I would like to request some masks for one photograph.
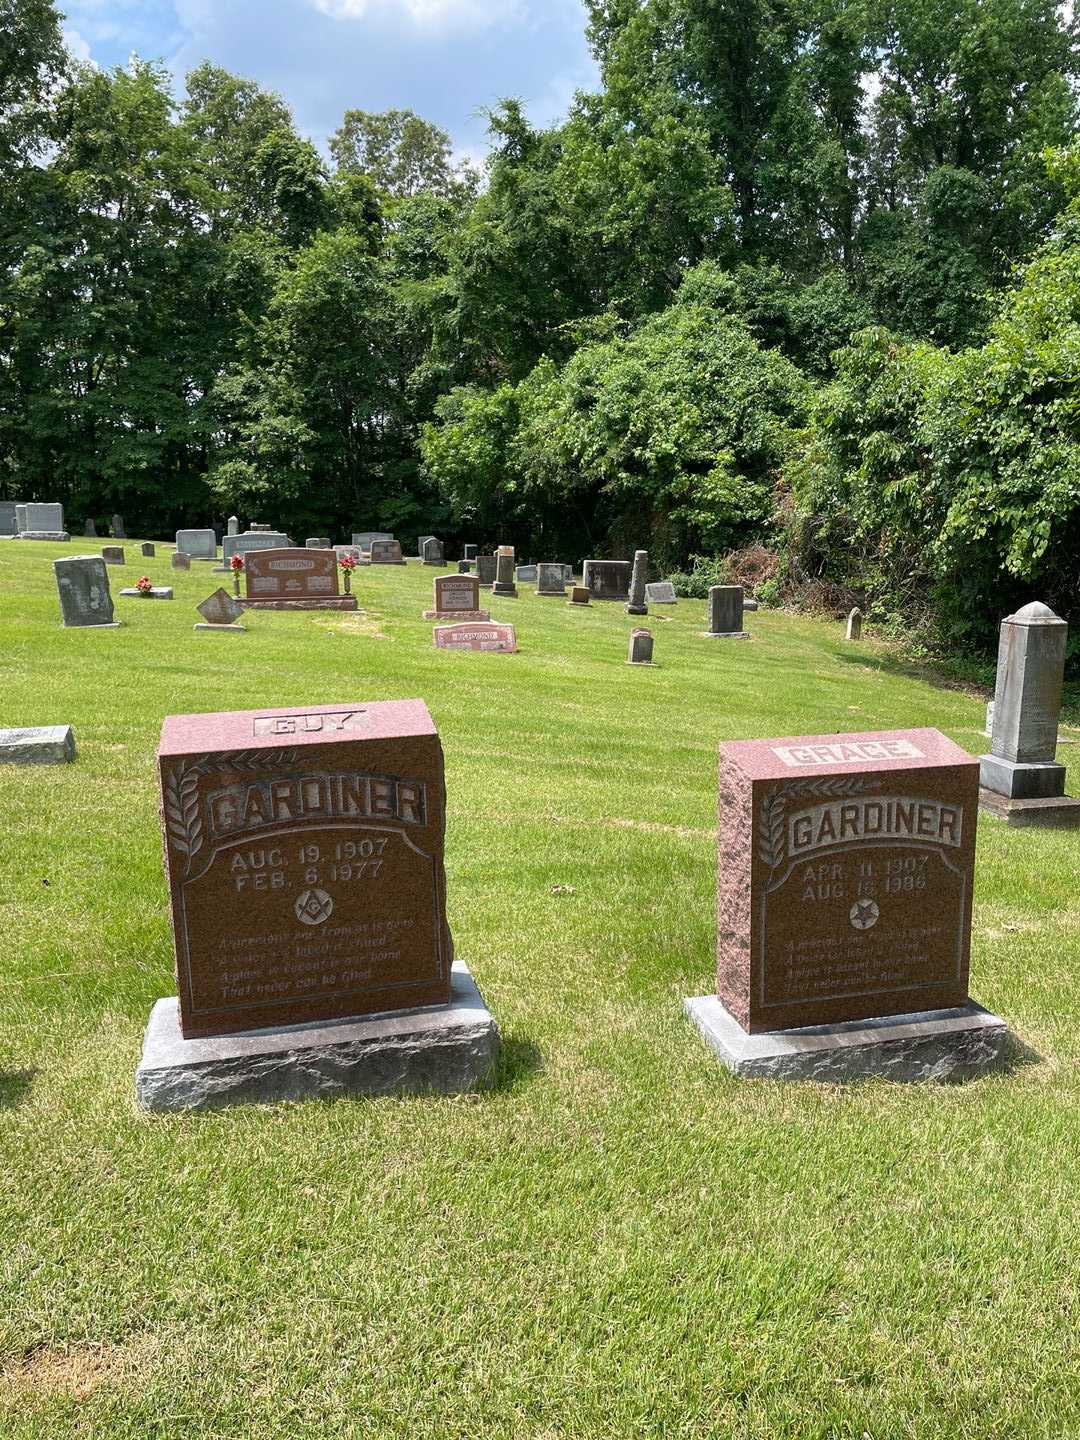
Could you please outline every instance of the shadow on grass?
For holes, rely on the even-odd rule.
[[[974,677],[952,676],[928,663],[904,660],[896,656],[877,653],[872,654],[860,649],[836,651],[834,657],[842,663],[871,669],[923,683],[935,689],[975,697],[993,698],[992,683],[986,685]]]
[[[543,1055],[539,1048],[532,1042],[513,1035],[503,1035],[494,1088],[499,1091],[517,1091],[523,1088],[533,1076],[542,1072],[544,1065]]]
[[[0,1071],[0,1110],[16,1108],[26,1096],[37,1072],[33,1069],[6,1073]]]

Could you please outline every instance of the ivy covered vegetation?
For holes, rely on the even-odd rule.
[[[297,132],[283,100],[207,63],[187,76],[181,104],[165,71],[145,62],[106,74],[65,56],[52,0],[0,0],[0,495],[63,500],[72,525],[119,510],[141,534],[238,512],[312,534],[371,528],[513,542],[534,558],[623,552],[643,543],[667,570],[750,572],[777,597],[836,606],[856,601],[954,647],[985,648],[1003,611],[1035,594],[1076,620],[1080,582],[1080,164],[1075,148],[1077,24],[1047,0],[587,0],[589,34],[602,71],[601,93],[577,96],[563,125],[537,131],[513,100],[490,114],[492,151],[483,176],[455,164],[447,135],[410,112],[347,111],[325,157]]]

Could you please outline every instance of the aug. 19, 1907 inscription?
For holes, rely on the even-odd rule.
[[[977,797],[977,762],[937,732],[929,730],[723,744],[721,748],[718,910],[718,997],[751,1033],[958,1005],[966,1002]]]
[[[438,736],[423,701],[404,701],[360,706],[171,717],[165,721],[159,752],[165,846],[171,894],[182,1032],[189,1037],[447,1003],[452,954],[445,916],[443,758]]]

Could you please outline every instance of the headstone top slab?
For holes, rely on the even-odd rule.
[[[224,588],[220,587],[195,608],[208,624],[219,624],[226,625],[236,623],[243,615],[243,609],[232,596],[228,594]]]
[[[1015,624],[1033,625],[1037,624],[1058,625],[1066,625],[1066,622],[1059,617],[1047,606],[1041,602],[1030,602],[1009,618]]]

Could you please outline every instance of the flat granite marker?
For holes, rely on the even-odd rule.
[[[105,562],[99,555],[60,558],[52,563],[56,576],[64,626],[68,628],[118,628],[121,622],[114,620],[114,609]]]
[[[245,559],[246,598],[238,602],[245,609],[356,611],[359,606],[356,596],[339,594],[338,562],[334,550],[291,549],[253,550]]]
[[[166,718],[158,751],[164,843],[176,955],[178,998],[156,1002],[136,1079],[137,1097],[147,1108],[168,1110],[324,1095],[462,1091],[492,1083],[499,1034],[464,966],[455,966],[445,906],[445,781],[440,737],[422,700]]]
[[[433,643],[437,649],[517,653],[516,631],[514,625],[493,623],[462,623],[435,627],[433,631]]]
[[[705,638],[750,638],[749,633],[742,629],[744,602],[742,586],[716,586],[709,589],[708,621],[709,629]]]
[[[136,587],[129,587],[122,589],[120,593],[122,597],[164,600],[171,600],[175,597],[172,587],[156,587],[152,586],[147,589],[140,589]]]
[[[60,764],[73,762],[76,754],[74,733],[70,724],[42,727],[0,728],[0,763],[24,765],[33,764]]]
[[[512,546],[499,546],[496,552],[496,575],[491,587],[491,593],[505,597],[516,597],[518,593],[515,582],[515,553]]]
[[[1066,768],[1055,761],[1068,631],[1068,625],[1042,604],[1034,601],[1001,624],[993,716],[991,753],[980,756],[980,807],[1016,825],[1048,825],[1068,827],[1080,824],[1080,799],[1064,796]]]
[[[646,600],[646,587],[648,564],[648,552],[643,550],[636,550],[634,559],[626,608],[628,614],[640,616],[649,614]]]
[[[645,597],[647,605],[673,605],[678,602],[673,583],[669,581],[660,581],[662,582],[647,583],[645,587]]]
[[[876,1073],[900,1079],[959,1078],[1004,1064],[1010,1040],[1005,1024],[968,1000],[968,978],[978,792],[977,763],[938,731],[928,729],[722,743],[720,749],[717,909],[717,995],[687,1000],[687,1010],[725,1062],[739,1074],[831,1080]]]
[[[631,573],[631,563],[626,561],[585,560],[583,567],[583,587],[589,589],[595,599],[610,600],[626,602],[629,597],[629,584]]]
[[[434,595],[433,602],[434,608],[422,613],[425,620],[464,620],[489,621],[490,614],[479,607],[479,581],[475,576],[457,574],[436,577],[433,586]]]
[[[195,631],[239,633],[246,633],[246,627],[237,623],[244,613],[242,605],[222,588],[220,587],[196,607],[198,613],[203,616],[204,623],[196,623],[193,627]]]

